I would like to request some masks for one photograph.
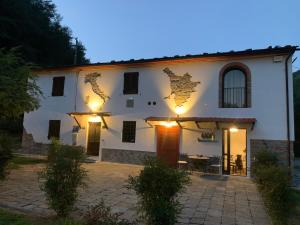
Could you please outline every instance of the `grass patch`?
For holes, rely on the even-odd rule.
[[[78,221],[75,221],[71,219],[55,219],[53,220],[37,218],[32,218],[25,215],[22,215],[5,211],[5,210],[0,209],[0,225],[82,225],[84,224]]]
[[[30,220],[24,216],[22,215],[11,213],[8,212],[0,209],[0,225],[38,225],[36,224],[35,224]]]
[[[293,205],[291,214],[290,215],[288,222],[289,225],[299,225],[300,217],[300,190],[297,190],[293,189],[291,195]]]
[[[9,167],[11,169],[16,169],[20,168],[20,166],[25,165],[29,165],[45,163],[48,161],[45,159],[40,159],[36,158],[28,157],[23,156],[15,155],[10,162]]]

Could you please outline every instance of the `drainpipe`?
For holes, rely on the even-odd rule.
[[[79,72],[80,71],[76,72],[76,76],[75,89],[75,97],[74,108],[74,112],[77,112],[77,98],[78,86]]]
[[[288,148],[288,165],[290,172],[291,170],[291,152],[290,135],[290,111],[289,106],[290,108],[289,99],[289,88],[288,71],[288,62],[290,58],[293,55],[296,50],[296,48],[295,48],[291,50],[289,54],[285,60],[285,77],[286,95],[286,109],[287,117],[286,115],[287,130]]]

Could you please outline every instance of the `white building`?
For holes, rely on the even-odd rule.
[[[50,137],[57,137],[65,144],[83,146],[89,155],[98,155],[100,160],[129,163],[141,163],[145,156],[157,155],[173,165],[180,159],[179,155],[202,155],[206,157],[218,156],[223,158],[223,173],[239,173],[243,175],[249,174],[253,152],[266,148],[279,153],[282,160],[289,165],[293,157],[292,144],[294,137],[293,93],[291,59],[296,48],[292,46],[221,53],[179,56],[149,59],[145,59],[62,67],[38,69],[34,72],[38,75],[37,81],[44,95],[40,100],[41,106],[38,110],[25,114],[24,119],[23,151],[38,152],[50,143]]]

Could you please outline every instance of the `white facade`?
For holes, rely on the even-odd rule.
[[[100,154],[102,149],[118,149],[156,152],[156,133],[155,128],[149,126],[144,119],[151,116],[162,117],[176,117],[173,95],[170,99],[163,99],[170,94],[170,79],[162,70],[167,67],[179,76],[188,73],[192,76],[191,80],[201,82],[195,89],[188,101],[184,106],[184,113],[179,117],[208,117],[231,118],[255,118],[256,122],[253,131],[249,125],[247,131],[247,155],[250,162],[250,139],[277,140],[287,140],[286,109],[285,64],[286,53],[280,62],[274,62],[274,53],[266,56],[246,57],[239,57],[224,59],[205,60],[205,57],[194,60],[187,60],[180,62],[175,60],[161,61],[157,63],[151,63],[120,65],[101,65],[83,69],[61,70],[39,71],[37,82],[45,96],[40,100],[41,107],[37,110],[24,115],[24,127],[27,133],[32,134],[34,141],[38,143],[50,143],[47,137],[48,133],[49,120],[61,120],[60,139],[65,144],[72,144],[72,128],[77,125],[76,121],[66,113],[73,112],[91,112],[90,105],[95,102],[101,103],[101,99],[92,91],[91,84],[84,82],[85,75],[95,71],[101,74],[97,81],[102,91],[111,98],[103,106],[102,111],[111,113],[111,117],[105,117],[109,129],[101,129]],[[251,108],[219,108],[219,73],[223,66],[236,61],[245,65],[251,70]],[[180,153],[211,155],[222,155],[222,129],[216,130],[216,142],[198,142],[199,132],[195,129],[185,129],[184,126],[181,130],[180,145]],[[137,95],[123,95],[123,72],[139,72],[139,90]],[[136,121],[136,136],[135,143],[122,143],[122,121],[132,120]],[[54,76],[65,76],[64,96],[51,97],[52,81]],[[289,60],[289,88],[291,141],[294,141],[293,100],[293,91],[291,65],[291,60]],[[78,145],[87,147],[88,116],[78,134]],[[134,108],[126,108],[126,99],[134,98]],[[148,105],[148,101],[157,103]],[[89,96],[89,101],[87,104],[87,96]]]

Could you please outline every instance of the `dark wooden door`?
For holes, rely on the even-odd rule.
[[[88,138],[87,149],[87,154],[90,155],[97,156],[99,155],[100,139],[101,123],[99,122],[89,122]]]
[[[161,126],[157,126],[157,157],[162,160],[165,161],[168,165],[172,166],[176,166],[179,158],[179,153],[180,133],[180,129],[178,126],[170,127]]]

